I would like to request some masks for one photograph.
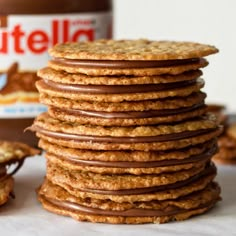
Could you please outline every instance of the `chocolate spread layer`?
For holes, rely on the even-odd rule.
[[[136,61],[128,60],[79,60],[60,58],[54,58],[52,61],[57,64],[60,65],[75,66],[79,67],[92,68],[112,68],[117,69],[148,68],[168,67],[172,66],[185,65],[195,63],[199,63],[203,60],[206,60],[202,58],[183,59],[173,60],[155,60],[151,61],[147,60],[134,60]]]
[[[193,210],[212,207],[219,199],[219,197],[217,193],[215,193],[215,196],[209,201],[207,203],[201,204],[199,206],[191,208],[192,209],[185,209],[174,206],[169,206],[162,209],[154,209],[134,208],[130,209],[121,211],[111,210],[103,210],[101,209],[84,206],[81,205],[77,203],[69,201],[62,201],[46,197],[47,196],[41,195],[40,194],[40,198],[44,201],[47,202],[55,207],[58,207],[59,209],[63,209],[74,212],[79,214],[81,213],[85,213],[95,215],[115,216],[134,217],[145,217],[149,216],[150,217],[154,216],[158,217],[163,216],[169,216],[178,214],[186,212]]]
[[[144,188],[129,189],[113,190],[93,189],[85,188],[87,189],[78,189],[79,191],[84,192],[88,192],[97,194],[108,195],[128,195],[145,194],[152,193],[160,191],[170,190],[180,188],[190,184],[196,181],[205,176],[211,175],[215,175],[216,173],[216,168],[212,163],[211,165],[207,165],[207,167],[201,172],[185,180],[170,184],[166,185],[157,186]]]
[[[210,132],[216,131],[218,128],[205,129],[190,131],[186,131],[178,133],[165,134],[156,136],[147,136],[131,137],[127,137],[121,136],[123,137],[105,136],[99,136],[81,135],[71,134],[48,130],[42,127],[35,125],[34,125],[29,129],[36,132],[47,136],[50,137],[58,139],[69,140],[77,142],[96,142],[117,143],[132,143],[134,142],[139,143],[156,142],[160,142],[171,141],[189,138],[194,137],[200,135],[206,134]]]
[[[177,109],[172,109],[154,110],[142,111],[116,112],[112,112],[94,111],[90,111],[74,109],[66,109],[54,107],[50,107],[53,111],[59,113],[63,112],[67,114],[67,115],[80,116],[96,117],[106,119],[113,119],[118,118],[125,119],[144,118],[161,117],[180,114],[182,113],[189,112],[202,108],[203,108],[207,107],[206,106],[203,101],[202,103],[196,104],[190,107],[185,107]]]
[[[54,90],[68,92],[88,93],[91,94],[116,94],[137,93],[144,93],[149,92],[162,91],[174,89],[187,87],[195,84],[199,80],[193,79],[195,80],[181,81],[182,82],[167,83],[156,84],[136,85],[88,85],[66,84],[58,83],[48,80],[42,80],[38,83],[43,86],[53,88]]]
[[[94,166],[99,167],[103,167],[124,168],[150,168],[154,167],[171,166],[179,165],[198,162],[201,161],[206,161],[210,159],[218,150],[218,149],[217,145],[213,145],[210,150],[208,150],[203,153],[189,157],[189,158],[177,160],[178,159],[147,162],[128,162],[126,161],[114,162],[86,160],[82,160],[72,156],[66,155],[67,156],[56,155],[53,156],[64,161],[70,162],[74,165]]]

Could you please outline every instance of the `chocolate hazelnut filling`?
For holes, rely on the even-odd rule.
[[[41,85],[47,88],[48,87],[58,91],[71,92],[85,93],[94,94],[116,94],[137,93],[144,93],[149,92],[162,91],[174,89],[187,87],[196,84],[199,80],[194,79],[194,80],[183,81],[179,82],[169,83],[154,84],[138,85],[117,85],[113,86],[111,85],[107,86],[103,85],[88,85],[66,84],[58,83],[48,80],[42,80],[38,82]]]
[[[52,61],[59,65],[75,66],[79,67],[92,68],[109,68],[118,69],[147,68],[169,67],[174,66],[181,65],[185,65],[195,63],[199,63],[206,59],[200,58],[183,59],[173,60],[155,60],[151,61],[145,60],[134,60],[136,61],[128,60],[80,60],[72,59],[58,58],[54,58]]]
[[[199,135],[203,135],[208,133],[213,132],[218,130],[218,128],[210,128],[198,130],[180,132],[180,133],[163,134],[163,135],[154,136],[124,137],[125,136],[120,137],[108,136],[100,136],[82,135],[72,134],[55,131],[48,130],[42,127],[36,125],[32,125],[29,129],[36,132],[53,138],[67,140],[72,140],[76,142],[96,142],[117,143],[131,143],[135,142],[138,143],[157,142],[174,141],[176,140],[189,138],[194,137]]]
[[[116,112],[109,112],[84,110],[72,109],[66,109],[54,107],[50,107],[50,109],[57,113],[66,113],[67,115],[80,116],[96,117],[106,119],[113,119],[118,118],[125,119],[146,118],[161,117],[180,114],[183,113],[189,112],[206,107],[206,106],[203,101],[202,103],[196,104],[192,106],[175,109],[152,110],[144,111],[140,111]]]
[[[130,162],[124,161],[116,162],[118,161],[112,162],[102,161],[82,160],[72,156],[66,155],[66,158],[65,156],[57,155],[53,155],[53,157],[70,163],[74,165],[92,166],[101,167],[125,168],[151,168],[155,167],[172,166],[186,164],[209,160],[218,150],[218,148],[216,144],[212,146],[210,150],[208,150],[203,153],[189,157],[189,158],[177,160],[178,159],[169,160],[146,162]],[[49,158],[50,160],[50,155]]]
[[[82,189],[78,189],[79,191],[84,192],[88,192],[97,194],[108,195],[130,195],[145,194],[152,193],[160,191],[170,190],[180,188],[190,184],[196,181],[205,176],[215,175],[216,173],[216,167],[212,164],[207,164],[205,169],[201,172],[185,180],[170,184],[166,185],[157,186],[144,188],[128,189],[114,190],[94,189],[88,189],[90,188]]]
[[[82,213],[96,215],[114,216],[135,217],[150,217],[154,216],[158,217],[163,216],[170,216],[187,212],[194,210],[213,207],[212,206],[219,200],[220,200],[219,193],[219,187],[214,183],[212,183],[212,187],[214,188],[214,193],[212,193],[212,199],[211,199],[205,203],[199,205],[190,209],[179,208],[179,207],[171,205],[167,205],[167,206],[161,209],[156,209],[138,208],[134,208],[121,211],[111,210],[103,210],[101,209],[84,206],[81,205],[77,203],[69,201],[62,201],[55,199],[50,198],[44,195],[40,194],[40,197],[43,201],[48,203],[60,209],[64,209],[76,213],[80,214]],[[188,200],[188,197],[185,199]]]

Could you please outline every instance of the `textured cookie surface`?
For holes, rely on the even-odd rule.
[[[0,164],[3,163],[5,163],[12,160],[19,160],[23,159],[28,156],[32,156],[40,153],[40,151],[25,144],[17,142],[14,142],[0,141]]]
[[[127,203],[116,203],[108,200],[102,201],[90,199],[86,202],[82,199],[71,195],[63,189],[46,181],[39,192],[39,199],[47,210],[54,212],[58,214],[70,216],[80,221],[87,221],[105,223],[113,223],[117,224],[124,223],[132,224],[149,223],[163,223],[174,220],[183,220],[188,218],[193,215],[200,214],[211,208],[220,198],[219,196],[220,190],[217,184],[213,183],[197,194],[191,195],[191,194],[183,198],[176,200],[156,201],[145,203],[146,202]]]
[[[168,83],[177,82],[196,79],[202,75],[202,73],[200,70],[196,70],[185,72],[185,73],[173,76],[167,74],[159,76],[147,76],[137,77],[115,76],[114,77],[108,76],[107,77],[103,76],[95,76],[93,77],[82,74],[73,74],[62,71],[55,70],[49,67],[47,67],[38,71],[38,76],[44,79],[53,81],[58,83],[67,84],[93,85],[126,85],[151,84]]]
[[[155,41],[145,40],[139,39],[141,40],[99,40],[95,42],[69,43],[59,44],[53,47],[49,52],[51,56],[55,57],[72,59],[109,60],[160,60],[183,59],[203,57],[217,52],[219,51],[213,46],[203,44],[188,42],[162,41]]]
[[[6,203],[8,200],[13,190],[13,187],[14,181],[12,177],[9,177],[3,180],[0,179],[0,206]]]

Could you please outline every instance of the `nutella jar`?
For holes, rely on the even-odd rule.
[[[21,141],[33,145],[37,145],[37,140],[31,132],[24,132],[24,129],[31,125],[35,116],[44,111],[46,111],[46,107],[40,104],[37,91],[35,87],[35,83],[38,78],[36,74],[37,69],[44,67],[48,59],[47,49],[58,43],[70,41],[94,40],[101,38],[111,38],[112,34],[112,4],[111,0],[42,0],[38,1],[30,0],[0,0],[0,139],[8,140]]]

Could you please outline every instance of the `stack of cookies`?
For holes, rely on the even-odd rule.
[[[47,172],[45,180],[38,192],[38,197],[44,208],[55,213],[70,216],[81,221],[136,224],[141,223],[162,223],[174,220],[184,220],[193,215],[200,214],[212,208],[220,198],[220,187],[213,180],[216,174],[216,169],[210,158],[218,151],[216,137],[220,134],[221,130],[214,116],[206,113],[205,99],[206,94],[200,91],[204,84],[200,69],[209,63],[202,57],[218,52],[215,47],[196,43],[164,41],[132,40],[100,40],[93,42],[69,43],[57,45],[49,51],[52,58],[47,67],[40,70],[38,74],[42,79],[37,82],[41,102],[48,106],[48,113],[44,113],[37,117],[31,128],[40,139],[39,146],[46,151],[47,165]]]
[[[225,108],[224,106],[217,104],[211,104],[209,105],[208,106],[208,111],[209,111],[213,112],[216,116],[218,120],[218,121],[224,128],[224,130],[218,139],[219,152],[213,157],[213,161],[218,164],[236,164],[236,118],[234,114],[230,116],[226,113]]]
[[[6,203],[10,196],[14,196],[13,192],[14,184],[14,180],[12,176],[18,171],[23,164],[26,157],[35,155],[40,153],[40,151],[36,149],[32,148],[25,144],[17,142],[13,142],[3,141],[1,139],[0,144],[0,206]],[[10,168],[11,165],[14,165],[14,168]]]

